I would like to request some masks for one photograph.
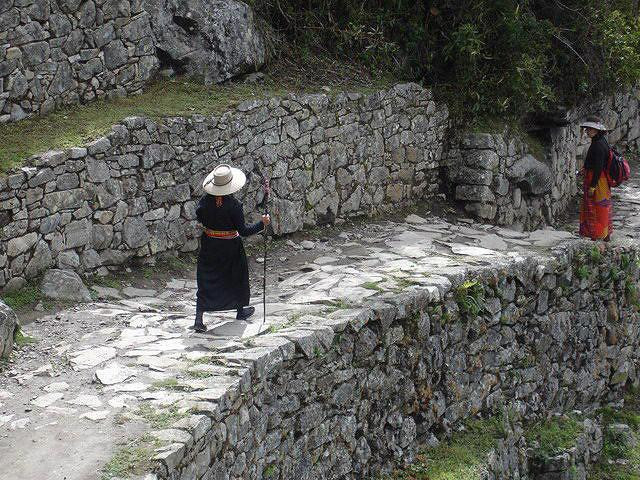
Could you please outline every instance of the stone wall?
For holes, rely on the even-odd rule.
[[[178,406],[195,412],[169,429],[151,433],[169,444],[157,453],[155,471],[160,479],[196,478],[277,479],[370,478],[414,458],[419,439],[451,432],[465,419],[500,409],[507,404],[526,419],[543,418],[550,413],[578,409],[588,413],[610,402],[619,402],[628,383],[638,384],[639,337],[640,321],[636,310],[638,269],[636,249],[611,247],[600,257],[587,242],[575,241],[543,257],[513,258],[495,266],[451,276],[452,285],[429,289],[410,287],[399,293],[381,294],[357,310],[338,310],[324,316],[303,316],[294,327],[252,339],[251,344],[235,351],[216,355],[211,359],[211,389],[194,392]],[[516,436],[511,449],[515,469],[521,462]]]
[[[107,135],[83,147],[48,152],[30,159],[30,165],[0,180],[0,288],[14,278],[13,287],[53,266],[85,272],[124,263],[133,257],[144,257],[170,249],[197,250],[199,233],[194,213],[203,178],[217,163],[228,162],[248,173],[248,185],[239,193],[248,212],[257,212],[256,205],[263,200],[262,173],[271,177],[271,211],[276,234],[298,231],[304,226],[336,221],[358,215],[370,215],[419,202],[438,191],[438,168],[447,120],[447,109],[433,101],[430,93],[416,85],[406,84],[366,96],[359,94],[289,96],[281,99],[249,100],[219,117],[168,118],[159,123],[143,118],[127,118]]]
[[[96,98],[112,95],[120,96],[140,92],[141,87],[153,76],[159,65],[148,15],[137,0],[86,0],[5,0],[0,5],[0,123],[20,120],[33,114],[44,114],[62,105],[90,101]]]
[[[208,82],[219,82],[248,71],[255,71],[265,62],[265,44],[256,28],[252,9],[244,3],[236,0],[197,1],[152,0],[4,0],[0,4],[0,123],[19,120],[35,114],[45,114],[63,105],[89,102],[97,98],[139,93],[161,66],[170,74],[179,73],[203,78]]]
[[[576,171],[580,169],[590,142],[586,136],[581,136],[579,125],[588,115],[597,114],[605,119],[605,123],[613,129],[608,136],[611,143],[637,152],[640,147],[640,90],[632,88],[629,92],[613,95],[567,112],[565,120],[568,126],[549,128],[539,133],[544,149],[532,154],[530,147],[521,139],[502,133],[470,133],[465,135],[448,150],[443,161],[445,175],[449,182],[450,197],[463,205],[466,211],[484,221],[529,230],[545,225],[552,225],[574,200],[579,187]]]
[[[465,211],[483,220],[520,229],[532,230],[541,225],[551,224],[558,214],[563,212],[575,194],[575,181],[571,184],[571,175],[567,175],[571,169],[575,170],[575,162],[561,165],[557,162],[552,163],[552,169],[529,153],[527,145],[517,138],[509,137],[503,134],[473,133],[464,136],[456,147],[449,150],[443,163],[452,197],[464,205]]]

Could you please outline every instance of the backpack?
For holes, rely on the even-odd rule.
[[[609,156],[605,170],[608,182],[611,187],[616,187],[620,185],[630,178],[630,167],[627,161],[621,153],[614,147],[609,146]]]

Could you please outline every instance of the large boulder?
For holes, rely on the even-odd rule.
[[[12,309],[0,300],[0,358],[8,357],[13,349],[14,337],[15,332],[18,325],[16,316]]]
[[[513,164],[507,171],[507,175],[510,180],[518,185],[525,192],[535,195],[541,195],[551,191],[552,187],[552,174],[550,168],[545,164],[539,161],[529,154],[524,156]]]
[[[91,295],[79,276],[74,272],[66,270],[51,269],[46,272],[42,280],[41,287],[41,291],[46,297],[57,300],[70,301],[91,301]]]
[[[156,39],[156,46],[161,62],[170,65],[180,73],[204,77],[205,83],[209,84],[223,81],[239,74],[254,71],[264,64],[265,58],[264,41],[256,26],[252,9],[245,3],[234,0],[143,0],[145,10],[151,15],[151,23]]]

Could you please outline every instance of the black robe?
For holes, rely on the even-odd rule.
[[[214,311],[235,309],[248,305],[250,296],[247,258],[241,238],[227,239],[212,238],[202,233],[197,268],[197,309],[201,311]],[[247,237],[264,229],[261,221],[249,226],[245,225],[243,210],[241,203],[230,195],[222,197],[222,206],[216,206],[216,197],[207,194],[202,197],[196,210],[196,217],[202,225],[212,230],[225,231],[237,230],[241,237]]]

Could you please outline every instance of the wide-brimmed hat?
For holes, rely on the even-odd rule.
[[[608,131],[609,129],[604,124],[600,118],[596,117],[588,117],[584,123],[583,121],[580,125],[581,128],[593,128],[600,131]]]
[[[246,175],[240,170],[226,164],[222,164],[215,167],[213,171],[208,175],[203,182],[203,188],[208,194],[220,196],[229,195],[234,193],[241,189],[246,184]]]

